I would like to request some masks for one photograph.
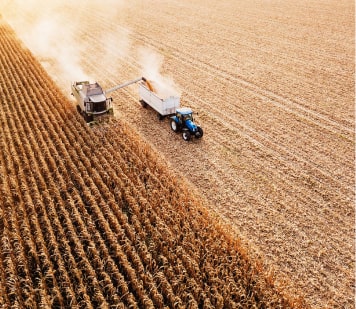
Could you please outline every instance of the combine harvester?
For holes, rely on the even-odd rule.
[[[98,121],[102,120],[104,115],[113,114],[112,98],[110,96],[109,99],[106,95],[112,92],[130,85],[138,82],[144,79],[141,77],[136,79],[114,87],[106,91],[105,92],[97,82],[91,83],[89,81],[73,82],[71,86],[72,94],[75,98],[77,102],[77,109],[79,113],[83,115],[84,118],[87,123],[92,124]]]
[[[87,123],[92,124],[101,121],[105,115],[113,115],[112,98],[106,95],[112,92],[118,90],[135,83],[139,82],[139,93],[141,105],[146,108],[148,106],[152,107],[158,114],[158,118],[161,120],[170,115],[170,121],[171,129],[175,132],[182,132],[182,136],[184,140],[188,141],[193,137],[200,138],[204,135],[202,128],[194,123],[193,116],[193,111],[189,108],[180,108],[180,97],[176,96],[170,96],[164,99],[160,98],[155,92],[151,83],[145,77],[141,77],[116,86],[106,91],[105,92],[97,82],[91,83],[88,81],[75,82],[71,84],[72,94],[77,102],[77,109],[83,116]]]

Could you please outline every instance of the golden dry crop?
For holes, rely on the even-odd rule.
[[[6,294],[16,295],[17,268],[27,278],[31,276],[27,262],[34,265],[54,254],[59,271],[54,273],[52,265],[45,277],[57,287],[62,282],[76,282],[64,287],[72,297],[64,300],[63,292],[49,292],[41,287],[46,283],[23,280],[23,300],[35,290],[35,300],[60,300],[62,304],[75,297],[74,286],[79,289],[85,303],[101,302],[101,291],[105,285],[105,302],[114,301],[113,287],[119,287],[126,305],[137,303],[149,306],[192,304],[203,294],[205,306],[215,306],[229,295],[239,294],[240,289],[225,272],[225,259],[218,260],[220,267],[209,259],[203,266],[196,260],[209,253],[204,246],[210,241],[215,225],[209,220],[199,223],[207,226],[206,234],[194,236],[200,226],[190,222],[192,215],[184,211],[205,205],[220,214],[244,240],[248,240],[276,276],[278,283],[305,295],[307,304],[318,308],[325,307],[352,308],[354,304],[355,243],[354,237],[354,4],[351,0],[253,1],[150,1],[150,5],[143,5],[142,1],[107,1],[103,7],[98,0],[75,9],[61,1],[52,1],[56,5],[42,8],[46,16],[55,16],[60,25],[41,20],[41,12],[26,11],[26,5],[12,6],[5,1],[4,15],[64,93],[69,92],[69,77],[78,73],[78,65],[106,87],[143,75],[148,62],[159,64],[162,72],[173,79],[182,92],[182,102],[200,113],[196,118],[206,132],[202,140],[187,144],[170,131],[167,121],[158,122],[152,110],[144,110],[140,107],[135,86],[113,94],[117,119],[108,125],[90,130],[78,129],[79,119],[65,98],[46,77],[51,89],[43,89],[38,73],[19,74],[15,68],[28,66],[26,61],[11,53],[10,42],[2,44],[2,67],[1,94],[6,97],[4,110],[13,117],[2,119],[2,170],[3,196],[2,222],[8,217],[7,230],[21,232],[22,238],[16,238],[16,233],[7,234],[2,243],[3,263],[0,270],[7,269]],[[79,262],[74,255],[63,261],[62,253],[68,250],[87,257]],[[208,294],[203,286],[192,291],[203,277],[211,288]],[[171,240],[180,230],[187,236],[179,244]],[[63,35],[51,37],[44,29],[51,26]],[[30,204],[33,208],[22,207],[18,212],[9,206],[15,203]],[[79,263],[87,272],[68,273],[68,267],[77,269]],[[181,273],[194,274],[193,280],[180,281]],[[228,293],[215,288],[215,284],[231,286]],[[37,213],[41,216],[48,211],[46,220],[35,223]],[[121,269],[116,261],[127,261],[132,266]],[[31,248],[30,263],[21,248]],[[69,240],[56,247],[57,237]],[[151,270],[141,275],[134,273],[147,267]],[[137,235],[146,243],[134,245]],[[209,279],[203,274],[210,270],[215,274]],[[63,224],[65,230],[57,235],[56,229]],[[188,180],[176,191],[183,176]],[[123,243],[115,244],[118,235],[122,235]],[[60,209],[58,201],[65,201],[65,209]],[[11,252],[18,252],[16,261],[12,260]],[[46,114],[36,113],[42,107],[46,108]],[[158,161],[168,161],[170,170]],[[34,235],[38,235],[38,244],[32,244]],[[202,241],[203,250],[193,250]],[[51,40],[43,50],[44,39]],[[220,251],[219,242],[211,248]],[[141,283],[132,287],[130,281]],[[228,278],[223,284],[220,277]]]
[[[206,211],[199,198],[192,195],[186,182],[178,180],[149,145],[142,140],[124,121],[114,120],[96,129],[89,128],[72,105],[63,95],[29,51],[23,48],[11,28],[2,22],[0,26],[1,103],[0,202],[0,306],[24,308],[48,307],[93,308],[161,308],[165,307],[214,308],[250,306],[297,307],[303,303],[301,299],[296,300],[275,288],[267,275],[248,256],[245,250],[233,236],[222,231],[222,224]]]

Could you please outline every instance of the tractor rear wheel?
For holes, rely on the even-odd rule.
[[[180,125],[173,119],[172,118],[170,125],[171,125],[171,129],[175,132],[176,132],[176,133],[180,131]]]
[[[191,135],[189,131],[183,131],[182,136],[185,141],[189,141],[191,139]]]

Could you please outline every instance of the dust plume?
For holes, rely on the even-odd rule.
[[[89,1],[83,0],[70,1],[56,0],[47,1],[37,0],[16,0],[10,1],[0,0],[0,11],[5,19],[12,27],[18,36],[39,60],[54,80],[62,87],[69,88],[70,81],[79,80],[97,80],[100,75],[100,69],[109,66],[112,70],[119,69],[113,67],[113,52],[111,46],[116,46],[115,50],[120,52],[118,57],[123,57],[128,50],[130,45],[128,30],[117,27],[105,28],[99,27],[97,19],[103,18],[114,25],[119,12],[123,9],[124,1],[112,0],[93,0]],[[84,36],[90,28],[96,40],[95,53],[87,52],[94,46],[89,46]],[[83,59],[90,63],[97,64],[90,67],[85,67]]]
[[[0,11],[4,18],[12,27],[18,36],[37,58],[52,78],[67,95],[70,82],[83,80],[96,81],[102,81],[106,79],[108,70],[112,76],[119,76],[123,69],[119,64],[118,60],[127,57],[133,45],[130,39],[130,29],[120,26],[120,21],[125,15],[125,7],[129,0],[53,0],[49,1],[39,0],[0,0]],[[146,47],[142,47],[137,49],[137,57],[142,69],[142,75],[152,81],[157,94],[162,98],[174,95],[180,95],[180,90],[171,77],[163,75],[161,71],[164,59],[162,55]]]
[[[146,78],[152,83],[156,93],[159,97],[164,98],[171,96],[180,96],[181,91],[174,81],[172,77],[164,75],[162,75],[161,70],[163,64],[164,58],[162,55],[150,49],[145,47],[141,47],[138,51],[138,58],[142,68],[142,75]]]

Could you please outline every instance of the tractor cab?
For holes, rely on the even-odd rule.
[[[176,110],[176,117],[177,117],[180,124],[182,124],[186,122],[188,120],[193,121],[193,112],[191,108],[187,108],[183,107],[185,108],[180,108]]]

